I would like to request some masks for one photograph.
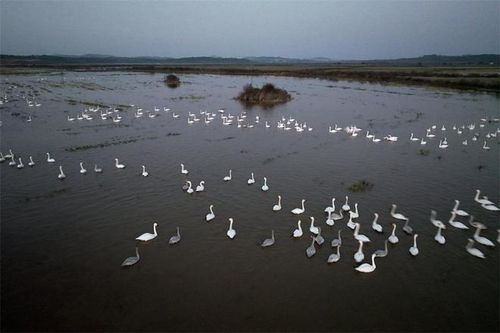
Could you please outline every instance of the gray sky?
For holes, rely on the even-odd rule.
[[[485,53],[500,53],[500,1],[264,1],[97,1],[87,0],[59,1],[22,1],[0,0],[0,51],[4,54],[71,54],[75,55],[93,53],[123,56],[166,56],[170,57],[203,56],[243,57],[247,56],[322,57],[337,59],[365,59],[411,57],[429,54],[455,55]]]

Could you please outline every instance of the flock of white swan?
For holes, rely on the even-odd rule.
[[[445,133],[452,133],[459,136],[466,131],[473,135],[461,141],[464,146],[479,140],[483,141],[482,149],[489,150],[487,140],[497,137],[500,127],[482,134],[478,130],[485,128],[487,124],[498,123],[498,118],[482,118],[476,123],[460,125],[455,124],[450,127],[431,125],[420,139],[410,133],[409,140],[423,146],[440,134],[442,137],[439,141],[438,148],[445,149],[449,146]],[[358,203],[351,209],[347,195],[343,204],[336,214],[335,198],[332,198],[331,205],[324,209],[326,216],[325,224],[330,227],[347,218],[346,226],[353,230],[353,237],[359,244],[358,250],[352,255],[356,263],[361,263],[365,258],[362,245],[371,241],[368,236],[360,233],[362,225],[355,220],[359,218]],[[455,204],[450,212],[451,215],[447,222],[449,226],[457,229],[468,230],[470,226],[476,228],[464,248],[471,255],[480,258],[485,258],[484,253],[473,244],[477,243],[489,247],[495,246],[492,241],[480,235],[481,230],[487,229],[485,225],[474,220],[473,216],[459,208],[459,201],[455,199]],[[400,228],[407,234],[413,236],[413,243],[409,250],[410,255],[417,256],[419,252],[417,241],[418,236],[409,224],[409,218],[402,214],[396,212],[397,206],[393,203],[390,215],[394,220],[389,237],[385,241],[384,250],[378,250],[369,256],[370,262],[361,264],[355,268],[358,272],[369,273],[376,269],[375,258],[388,256],[388,243],[395,244],[399,242],[397,231],[399,223],[404,223]],[[261,123],[258,115],[251,122],[244,111],[234,116],[220,108],[217,113],[202,110],[197,114],[189,112],[187,118],[187,125],[199,123],[209,124],[216,119],[218,113],[222,125],[227,126],[236,124],[238,128],[253,128]],[[74,116],[67,116],[67,121],[90,121],[97,118],[118,123],[122,121],[122,110],[115,108],[104,109],[97,108],[88,108]],[[394,142],[398,141],[398,137],[388,134],[381,139],[367,131],[365,135],[359,135],[363,130],[353,125],[343,128],[336,125],[328,127],[328,132],[332,134],[343,132],[352,137],[363,137],[376,144],[381,141]],[[262,125],[266,128],[274,127],[284,131],[309,132],[313,130],[306,122],[300,122],[292,117],[283,117],[272,126],[267,120]],[[321,226],[315,225],[316,219],[310,215],[309,231],[311,235],[311,245],[305,249],[306,255],[309,259],[316,254],[316,245],[320,246],[326,241],[321,234]],[[169,113],[173,119],[179,119],[180,115],[167,108],[154,107],[152,111],[145,111],[141,108],[132,105],[134,118],[157,118],[162,112]],[[438,229],[433,239],[440,244],[447,243],[443,231],[448,226],[437,218],[437,213],[431,209],[430,222]],[[339,229],[337,238],[332,239],[330,244],[334,250],[327,260],[328,264],[338,262],[341,257],[340,249],[342,244],[341,229]],[[17,157],[10,148],[8,154],[0,153],[0,164],[8,160],[8,164],[19,169],[25,168],[21,157]],[[486,210],[494,212],[500,211],[497,205],[484,196],[479,196],[481,191],[477,190],[473,200]],[[191,180],[187,180],[182,189],[191,195],[205,190],[205,181],[201,180],[195,189]],[[153,233],[144,233],[136,238],[137,241],[146,242],[153,240],[158,236],[156,221],[153,225]],[[131,266],[140,261],[139,249],[136,245],[136,254],[123,260],[122,266]],[[235,218],[229,218],[229,225],[226,235],[231,239],[236,238]],[[379,214],[375,213],[370,228],[377,233],[383,233],[383,226],[378,223]],[[301,220],[298,220],[296,229],[291,232],[291,237],[300,238],[304,236]],[[302,199],[300,206],[289,211],[294,215],[304,214],[306,210],[306,200]],[[271,229],[271,237],[262,242],[261,247],[269,247],[275,245],[275,232]],[[178,244],[181,240],[180,227],[169,240],[169,244]],[[206,223],[215,220],[214,205],[209,205],[209,213],[205,216]],[[271,207],[274,212],[282,212],[282,197],[278,194],[278,202]],[[116,157],[113,165],[118,169],[123,169],[127,166]],[[56,163],[54,156],[46,152],[46,163]],[[232,181],[232,169],[221,179],[226,182]],[[79,162],[80,174],[87,174],[87,169],[83,162]],[[266,177],[263,177],[262,191],[267,192],[269,188]],[[247,185],[253,185],[256,181],[253,172],[247,180]],[[28,107],[38,107],[42,104],[27,99]],[[62,180],[67,178],[60,164],[58,178]],[[146,177],[150,174],[142,164],[140,175]],[[184,164],[180,164],[182,175],[190,174]],[[93,172],[102,173],[103,169],[94,163]],[[28,167],[36,166],[33,157],[29,156]],[[455,219],[461,217],[468,218],[468,225]],[[8,102],[8,97],[0,99],[1,104]],[[31,113],[26,122],[32,122]],[[496,242],[500,242],[500,230]]]

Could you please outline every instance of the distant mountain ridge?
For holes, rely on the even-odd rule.
[[[500,54],[485,54],[456,56],[436,55],[425,55],[420,57],[410,58],[388,59],[358,60],[333,60],[329,58],[319,57],[306,59],[265,56],[236,58],[230,57],[203,56],[175,58],[169,57],[144,56],[136,57],[121,57],[117,56],[96,54],[74,55],[34,55],[24,56],[0,54],[0,65],[13,65],[26,66],[68,64],[260,64],[327,63],[350,63],[361,64],[365,63],[372,64],[421,65],[434,65],[487,64],[500,65]]]

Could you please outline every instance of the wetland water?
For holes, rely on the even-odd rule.
[[[499,203],[499,138],[484,138],[500,125],[479,120],[499,117],[499,100],[496,95],[296,78],[199,75],[182,75],[183,84],[174,90],[164,86],[163,75],[115,72],[96,73],[66,72],[56,75],[2,75],[2,94],[9,98],[0,108],[1,151],[5,154],[10,149],[24,160],[23,170],[1,163],[1,314],[3,331],[197,331],[271,330],[314,331],[499,331],[499,296],[498,213],[485,210],[473,200],[476,188],[494,202]],[[347,194],[351,205],[359,203],[361,231],[373,241],[364,245],[365,263],[373,251],[381,249],[395,222],[400,243],[389,246],[389,256],[376,259],[377,269],[371,274],[357,273],[353,255],[358,246],[344,219],[328,227],[324,210],[335,196],[338,212]],[[459,230],[447,225],[445,246],[434,242],[435,227],[429,221],[430,209],[437,210],[439,220],[447,221],[456,198],[461,207],[489,228],[480,234],[495,242],[495,249],[475,244],[487,257],[481,260],[465,252],[465,245],[475,229]],[[268,81],[291,92],[293,101],[272,109],[245,108],[232,99],[249,81],[258,86]],[[96,111],[93,120],[67,121],[88,107],[81,102],[123,107],[121,123],[103,120]],[[413,240],[388,213],[395,202],[418,234],[419,256],[413,257],[407,252]],[[128,268],[119,267],[122,260],[134,254],[135,236],[152,231],[152,222],[158,221],[158,238],[139,245],[140,263]],[[310,245],[309,216],[314,216],[326,241],[309,260],[304,251]],[[252,128],[222,125],[218,108],[236,116],[246,110],[248,125],[259,115],[261,121]],[[314,129],[300,133],[275,128],[281,117],[292,118]],[[342,228],[341,261],[330,265],[325,262],[333,251],[329,243]],[[188,111],[199,115],[201,109],[218,114],[211,123],[187,123]],[[180,189],[186,179],[205,182],[205,192],[190,195]],[[335,123],[342,127],[354,125],[364,130],[356,137],[327,131]],[[354,181],[363,179],[375,184],[370,191],[353,193],[346,188]],[[420,139],[431,125],[437,126],[425,147],[408,139],[411,132]],[[366,129],[380,138],[389,134],[399,136],[399,141],[374,143],[365,138]],[[161,108],[156,118],[134,118],[136,107],[153,112],[154,105]],[[301,218],[305,236],[297,240],[289,237]],[[181,243],[170,247],[167,242],[179,225],[182,237]],[[270,235],[275,229],[276,244],[263,250],[259,244]],[[370,227],[375,212],[385,232],[377,235]],[[306,212],[298,217],[289,213],[306,198]],[[232,241],[225,235],[232,216],[237,235]],[[464,129],[460,136],[452,127],[476,123],[475,130]],[[210,204],[214,204],[215,221],[204,222]],[[281,212],[271,211],[279,193],[283,198]],[[29,107],[22,97],[28,95],[42,106]],[[438,149],[439,138],[447,137],[449,148]],[[264,176],[268,178],[269,192],[260,191]],[[127,165],[124,170],[114,168],[114,158]],[[61,164],[67,177],[62,182],[57,178]],[[51,152],[57,163],[47,163],[45,152]],[[229,183],[222,180],[231,168],[234,177]],[[104,169],[102,174],[93,173],[94,162]],[[141,164],[146,166],[150,177],[141,177]],[[256,184],[246,185],[251,172],[255,174]],[[79,161],[83,161],[88,173],[80,175]],[[187,176],[180,174],[180,162],[190,171]],[[32,169],[26,165],[31,154],[36,163]],[[481,149],[485,139],[491,150]],[[475,132],[480,135],[477,141],[470,140]],[[428,155],[419,154],[420,149],[429,149]]]

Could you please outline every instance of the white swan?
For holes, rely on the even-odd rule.
[[[87,171],[83,166],[83,162],[80,162],[80,173],[82,174],[86,174],[87,172]]]
[[[24,165],[21,158],[19,158],[19,164],[17,166],[18,169],[20,169],[24,168]]]
[[[411,226],[409,226],[409,219],[407,218],[404,225],[402,229],[403,229],[403,231],[409,235],[411,235],[413,232],[413,230]]]
[[[437,215],[436,211],[432,210],[431,211],[431,215],[430,220],[433,225],[439,228],[441,228],[445,229],[445,226],[443,222],[439,220],[436,219]]]
[[[319,231],[318,227],[314,226],[314,217],[311,216],[310,218],[311,220],[310,228],[309,229],[311,233],[318,235]]]
[[[338,262],[340,259],[340,246],[337,246],[337,252],[330,255],[327,260],[327,263],[331,263]]]
[[[382,140],[374,137],[373,136],[372,142],[377,143],[381,141]]]
[[[4,162],[5,161],[5,157],[2,153],[1,151],[0,154],[0,162]]]
[[[418,141],[421,140],[413,136],[413,132],[412,134],[411,132],[410,141]]]
[[[281,204],[281,197],[282,196],[278,195],[278,202],[277,204],[273,206],[273,211],[280,211],[282,209]]]
[[[490,147],[486,145],[486,141],[484,141],[484,143],[482,147],[484,150],[489,150],[490,148]]]
[[[349,212],[349,219],[346,225],[351,229],[355,230],[355,224],[352,220],[353,216],[353,213],[351,212]]]
[[[204,187],[205,181],[202,180],[196,188],[196,192],[199,192],[204,191],[205,188]]]
[[[344,218],[343,217],[342,209],[340,209],[339,212],[339,214],[337,214],[333,212],[332,213],[332,217],[334,221],[340,220]]]
[[[247,184],[250,185],[255,183],[254,174],[252,171],[251,176],[252,177],[247,180]]]
[[[137,263],[140,259],[139,251],[137,245],[135,249],[136,251],[136,256],[132,256],[127,258],[123,261],[121,265],[122,267],[131,266]]]
[[[267,247],[271,246],[275,243],[274,230],[272,230],[272,234],[271,238],[267,239],[266,239],[262,242],[261,247]]]
[[[348,196],[344,197],[346,198],[346,200],[343,206],[342,205],[342,209],[345,211],[349,211],[350,210],[350,206],[348,204]]]
[[[377,250],[373,253],[378,257],[383,257],[387,256],[388,252],[388,242],[387,238],[384,242],[384,250]]]
[[[493,247],[495,246],[493,242],[486,238],[479,235],[481,230],[481,229],[486,228],[482,225],[477,225],[476,229],[473,236],[474,240],[483,245]]]
[[[341,231],[343,230],[339,229],[338,232],[338,238],[334,239],[332,239],[331,243],[331,247],[341,246],[340,245],[342,244]]]
[[[181,164],[181,174],[187,175],[189,172],[186,168],[185,170],[184,164],[181,163],[180,166]]]
[[[265,192],[269,190],[269,188],[267,184],[267,179],[268,178],[264,177],[264,183],[262,187],[261,186],[261,190]]]
[[[481,204],[481,206],[485,209],[492,211],[500,211],[500,208],[497,207],[493,204]]]
[[[308,258],[311,258],[316,252],[316,250],[314,244],[316,241],[315,237],[311,236],[312,240],[312,244],[306,249],[306,254]]]
[[[226,181],[230,181],[232,178],[232,171],[230,168],[229,173],[229,175],[224,177],[223,180]]]
[[[98,168],[96,164],[95,165],[94,169],[95,173],[102,173],[102,168]]]
[[[456,215],[463,216],[468,216],[470,215],[466,212],[462,210],[459,210],[458,207],[460,203],[459,200],[455,200],[455,205],[452,210]]]
[[[371,265],[367,263],[362,264],[359,266],[355,268],[358,272],[366,273],[370,273],[374,271],[376,269],[375,260],[376,255],[374,254],[373,253],[371,257],[372,263]]]
[[[358,251],[354,254],[354,258],[357,263],[361,262],[364,258],[364,254],[362,250],[363,246],[363,242],[361,241],[357,241],[359,242],[359,246]]]
[[[396,224],[392,223],[393,227],[392,232],[388,239],[391,244],[395,244],[399,242],[399,240],[397,236],[395,234],[396,228]]]
[[[481,204],[488,205],[493,205],[494,203],[490,201],[484,196],[480,199],[479,200],[480,191],[478,188],[476,191],[476,194],[474,198],[475,201]]]
[[[13,156],[12,155],[11,160],[9,163],[9,166],[15,166],[16,164],[15,157]]]
[[[469,238],[466,247],[467,252],[476,257],[484,259],[485,257],[485,255],[479,249],[475,248],[472,247],[475,241]]]
[[[355,208],[354,212],[350,212],[351,215],[352,213],[352,218],[354,219],[359,218],[358,205],[358,203],[355,203]]]
[[[121,169],[125,168],[125,165],[124,164],[120,164],[118,158],[115,158],[115,167],[119,169]]]
[[[461,229],[469,229],[469,227],[468,227],[461,222],[457,221],[454,221],[455,218],[457,214],[453,211],[451,211],[451,216],[448,222],[451,225],[456,228]]]
[[[418,236],[418,234],[414,234],[413,239],[413,245],[414,246],[410,247],[409,251],[412,256],[417,256],[419,254],[419,250],[417,246],[416,240]]]
[[[154,233],[144,233],[136,238],[136,240],[140,241],[144,241],[145,242],[153,239],[156,238],[158,234],[156,228],[158,224],[155,222],[153,225],[153,229]]]
[[[448,144],[443,143],[442,139],[441,141],[440,139],[438,147],[442,149],[444,149],[448,147]]]
[[[374,213],[374,220],[372,222],[372,229],[377,232],[382,233],[383,231],[383,229],[381,225],[377,223],[377,222],[379,215],[376,213]]]
[[[422,137],[420,143],[422,145],[426,145],[427,144],[427,140],[426,142]]]
[[[332,226],[334,225],[334,221],[332,217],[332,212],[330,211],[328,212],[328,216],[326,222],[326,223],[328,226]]]
[[[58,178],[62,180],[63,179],[66,177],[64,173],[61,164],[59,167],[59,171],[60,171],[58,175]]]
[[[331,206],[327,206],[324,210],[324,212],[329,213],[331,212],[332,214],[335,210],[335,200],[337,199],[333,198],[332,199],[332,204]]]
[[[437,242],[442,245],[445,244],[446,241],[444,237],[441,233],[441,230],[444,228],[438,227],[438,230],[434,238],[436,241]]]
[[[181,237],[179,227],[177,227],[177,234],[171,237],[170,236],[169,243],[170,244],[172,245],[178,243],[181,239]]]
[[[296,215],[300,215],[300,214],[304,213],[305,209],[305,208],[304,204],[306,200],[304,199],[303,198],[301,202],[302,208],[294,208],[291,212]]]
[[[215,206],[211,205],[210,205],[209,209],[210,211],[211,212],[206,215],[206,222],[208,222],[214,219],[215,217],[215,213],[214,215],[213,208]]]
[[[227,233],[226,233],[229,238],[232,239],[235,237],[236,233],[235,229],[233,229],[233,222],[234,222],[233,218],[229,218],[230,225],[228,231],[227,229]]]
[[[392,208],[390,214],[393,218],[401,220],[405,220],[408,218],[404,216],[405,215],[399,213],[395,213],[395,211],[397,207],[395,204],[392,204]]]
[[[191,181],[187,181],[188,186],[187,193],[189,194],[191,194],[195,191],[192,189],[192,185]]]
[[[31,168],[32,167],[36,164],[35,163],[32,158],[32,156],[29,156],[29,160],[28,164]]]
[[[55,159],[51,157],[49,152],[46,153],[47,157],[47,162],[52,163],[56,162],[55,161]]]
[[[11,158],[15,155],[14,154],[11,149],[9,149],[9,153],[5,155],[4,154],[4,158],[9,159],[7,158]]]
[[[297,230],[296,228],[293,232],[293,236],[294,238],[298,238],[302,236],[303,234],[303,232],[301,226],[301,222],[302,221],[298,220],[298,225]]]
[[[145,177],[147,177],[149,174],[146,170],[145,166],[143,164],[142,167],[142,171],[141,175]]]
[[[359,241],[366,242],[370,242],[371,240],[366,236],[362,234],[359,234],[360,225],[359,223],[355,223],[355,225],[354,238]]]
[[[318,233],[316,237],[315,236],[315,240],[318,245],[322,245],[324,243],[325,239],[322,237],[321,232],[321,227],[318,227]]]

